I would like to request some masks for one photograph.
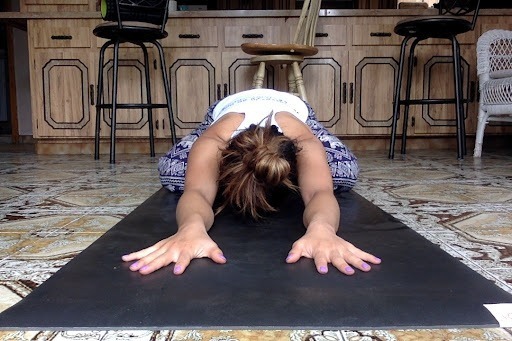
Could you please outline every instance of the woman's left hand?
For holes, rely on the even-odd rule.
[[[343,273],[347,275],[351,275],[355,273],[354,267],[362,271],[367,272],[371,270],[371,266],[367,263],[380,264],[381,260],[373,255],[363,251],[347,241],[336,235],[332,230],[328,229],[308,229],[304,236],[297,240],[293,245],[286,259],[286,263],[296,263],[301,257],[312,258],[319,273],[324,274],[328,272],[328,264],[330,263]]]

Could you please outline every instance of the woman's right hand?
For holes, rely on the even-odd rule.
[[[180,230],[175,234],[161,241],[150,247],[122,256],[123,261],[128,262],[136,260],[136,262],[130,265],[130,270],[139,272],[144,275],[149,274],[172,263],[175,263],[173,273],[179,275],[185,271],[192,259],[208,257],[217,263],[222,264],[227,261],[218,245],[211,239],[206,230],[200,231]]]

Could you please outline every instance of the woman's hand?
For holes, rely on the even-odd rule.
[[[127,262],[135,260],[137,261],[130,266],[130,271],[137,271],[144,275],[149,274],[174,262],[175,264],[173,271],[174,274],[178,275],[183,273],[194,258],[203,258],[207,257],[220,264],[226,263],[226,259],[218,246],[210,237],[205,230],[199,231],[181,230],[175,234],[159,242],[152,246],[139,251],[122,256],[123,261]]]
[[[362,271],[367,272],[371,270],[371,266],[367,262],[374,264],[380,264],[381,260],[374,256],[361,250],[338,236],[329,228],[316,227],[308,229],[304,236],[297,240],[293,245],[286,260],[287,263],[295,263],[302,257],[313,258],[318,272],[324,274],[328,272],[328,263],[334,265],[338,270],[347,275],[351,275],[355,273],[354,267]]]

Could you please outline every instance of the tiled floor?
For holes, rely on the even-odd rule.
[[[21,299],[160,188],[156,169],[157,159],[142,155],[117,155],[117,165],[109,165],[107,157],[95,162],[91,156],[50,156],[36,155],[29,150],[13,152],[0,149],[0,312]],[[355,190],[420,233],[468,266],[512,293],[512,149],[489,152],[485,151],[481,161],[468,156],[464,161],[457,162],[454,151],[411,151],[407,157],[388,160],[384,151],[358,153],[362,170],[361,178]],[[355,341],[378,340],[512,340],[512,332],[507,329],[490,329],[401,330],[361,331],[321,331],[299,330],[271,331],[189,330],[167,331],[6,331],[0,332],[0,340],[225,340],[346,340]]]

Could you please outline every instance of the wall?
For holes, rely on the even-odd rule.
[[[30,89],[29,69],[27,32],[15,28],[13,31],[14,41],[15,67],[16,83],[17,103],[19,135],[22,137],[33,135],[32,124]],[[9,0],[13,11],[19,11],[19,0]]]

